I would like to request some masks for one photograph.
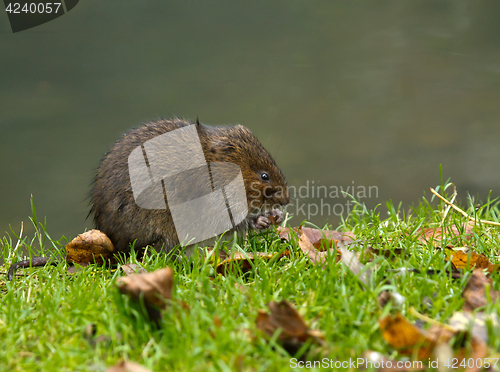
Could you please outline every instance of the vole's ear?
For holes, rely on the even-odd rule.
[[[196,126],[197,128],[195,129],[199,130],[200,129],[200,125],[202,124],[200,124],[198,116],[197,117],[196,122]]]

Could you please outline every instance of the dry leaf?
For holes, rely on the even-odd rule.
[[[312,263],[319,264],[325,263],[329,254],[335,254],[335,247],[341,240],[347,245],[352,244],[356,239],[355,235],[350,232],[341,233],[337,231],[325,230],[303,227],[300,228],[296,227],[292,230],[296,232],[299,239],[298,244],[303,253],[307,254]],[[277,229],[279,235],[282,240],[290,241],[291,238],[290,229],[281,227]],[[337,262],[341,259],[339,254],[337,257]]]
[[[378,321],[382,332],[383,338],[393,347],[397,349],[400,354],[407,355],[413,355],[417,346],[417,357],[421,360],[429,358],[435,345],[435,342],[427,337],[424,331],[412,324],[399,313],[394,317],[388,316]]]
[[[489,296],[493,302],[500,299],[500,293],[493,290],[492,280],[487,278],[481,269],[476,269],[473,273],[463,292],[463,296],[465,300],[463,308],[464,312],[465,311],[471,312],[479,307],[485,306],[488,302],[486,295],[486,289],[489,288]]]
[[[436,345],[449,342],[451,339],[459,333],[464,333],[464,330],[459,330],[447,325],[439,323],[440,324],[433,324],[427,331],[423,331],[428,339],[430,340]]]
[[[370,268],[366,268],[359,260],[355,253],[355,252],[347,250],[342,240],[337,244],[340,255],[342,261],[347,267],[363,284],[366,288],[370,286],[372,272]],[[384,308],[390,300],[394,304],[396,308],[400,308],[406,299],[399,292],[392,290],[393,291],[384,290],[379,294],[378,301],[379,305]]]
[[[150,372],[152,371],[134,362],[128,361],[120,361],[115,365],[107,369],[106,372]]]
[[[122,294],[126,294],[137,301],[142,297],[146,305],[151,305],[163,309],[166,304],[165,299],[171,299],[174,278],[173,277],[173,270],[167,267],[151,273],[141,274],[135,274],[128,276],[118,278],[117,283],[119,289]]]
[[[410,323],[398,313],[395,317],[389,316],[383,319],[379,320],[380,327],[383,333],[383,337],[388,341],[390,345],[396,348],[400,354],[413,355],[416,353],[418,359],[424,361],[427,359],[432,362],[431,355],[438,353],[437,345],[447,344],[460,333],[463,333],[462,337],[465,341],[466,336],[464,330],[441,324],[434,324],[426,331],[420,329]],[[455,353],[454,357],[458,359],[459,365],[465,358],[465,363],[469,359],[484,359],[487,355],[487,346],[481,339],[473,334],[470,341],[472,352],[471,354],[466,347],[467,343],[458,346],[460,347]],[[467,372],[474,372],[482,369],[474,367],[466,369]]]
[[[429,243],[436,247],[441,247],[443,240],[450,241],[450,239],[460,237],[458,236],[464,235],[465,240],[470,240],[472,236],[472,231],[474,224],[470,222],[460,231],[455,225],[444,228],[430,228],[420,229],[416,232],[421,234],[418,239],[421,242],[426,244]]]
[[[305,253],[313,264],[320,264],[326,262],[328,253],[334,254],[335,250],[333,249],[329,250],[329,252],[321,251],[314,247],[312,243],[309,239],[307,235],[301,233],[299,240],[299,246],[304,254]],[[337,263],[340,258],[339,254],[337,257]]]
[[[318,250],[323,251],[335,246],[336,243],[343,240],[346,245],[349,245],[356,240],[356,236],[351,232],[340,232],[332,230],[323,230],[305,227],[295,227],[293,229],[299,238],[304,234],[306,235],[313,246]],[[290,228],[279,227],[277,229],[279,236],[282,240],[290,241],[291,237]]]
[[[324,251],[328,250],[336,245],[340,241],[344,241],[344,244],[350,245],[357,238],[351,232],[341,233],[337,231],[325,230],[321,230],[312,228],[302,227],[300,230],[300,235],[306,235],[315,248],[320,251]]]
[[[125,273],[128,276],[135,274],[143,274],[148,272],[147,270],[139,265],[135,264],[124,264],[126,265],[122,265],[121,268]]]
[[[338,248],[340,252],[342,261],[354,275],[356,275],[365,286],[368,286],[370,281],[371,275],[371,270],[369,269],[363,270],[365,267],[359,260],[354,252],[350,251],[344,246],[343,242],[338,242]]]
[[[257,329],[261,330],[271,338],[278,329],[282,330],[277,338],[283,346],[290,354],[294,355],[307,340],[311,339],[318,344],[321,344],[324,337],[323,332],[316,330],[311,330],[307,325],[298,312],[285,300],[278,302],[272,301],[267,305],[270,311],[270,315],[264,310],[259,310],[256,321]]]
[[[269,254],[261,252],[257,252],[256,254],[249,253],[235,252],[231,257],[226,259],[217,265],[216,270],[217,274],[225,275],[230,272],[231,266],[237,263],[240,267],[243,272],[247,272],[251,270],[252,266],[251,262],[253,262],[257,257],[262,260],[269,260],[277,256],[277,253]],[[291,255],[289,251],[285,251],[279,255],[279,259],[280,258]]]
[[[112,263],[116,263],[116,262],[113,256],[114,252],[114,248],[112,243],[108,237],[105,234],[98,230],[91,230],[79,235],[66,245],[66,257],[67,261],[82,265],[93,263],[103,264],[106,260]]]
[[[378,256],[384,256],[385,258],[389,258],[394,259],[400,256],[404,258],[407,254],[406,249],[401,248],[385,249],[380,249],[371,247],[367,247],[367,249],[365,249],[364,254],[366,254],[368,259],[371,259],[370,255],[372,254]]]
[[[450,254],[452,262],[457,269],[468,269],[472,268],[483,269],[487,269],[490,274],[497,270],[496,266],[491,263],[487,257],[483,254],[479,254],[471,250],[467,251],[451,249],[451,253]]]

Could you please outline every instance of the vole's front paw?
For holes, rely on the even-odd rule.
[[[269,228],[271,224],[271,221],[265,216],[257,216],[253,221],[253,228],[257,230],[263,230]]]
[[[263,215],[256,217],[253,221],[253,225],[254,229],[261,230],[269,228],[272,225],[277,225],[284,221],[284,215],[282,211],[278,209],[274,209],[264,213]]]
[[[277,225],[281,224],[284,220],[284,214],[282,210],[278,209],[272,209],[265,214],[271,222],[272,225]]]

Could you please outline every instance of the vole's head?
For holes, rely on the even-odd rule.
[[[248,129],[241,125],[230,127],[220,127],[210,128],[203,126],[202,127],[208,138],[205,149],[206,160],[214,162],[229,162],[238,165],[242,171],[250,213],[271,209],[289,204],[290,200],[285,178],[273,159],[258,140]]]

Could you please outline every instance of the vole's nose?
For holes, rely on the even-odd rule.
[[[279,199],[279,202],[281,206],[285,206],[289,204],[290,202],[290,198],[287,190],[285,193],[285,195],[281,196],[283,197]]]
[[[290,204],[290,198],[288,197],[285,198],[280,200],[280,204],[281,206],[285,206],[289,204]]]

